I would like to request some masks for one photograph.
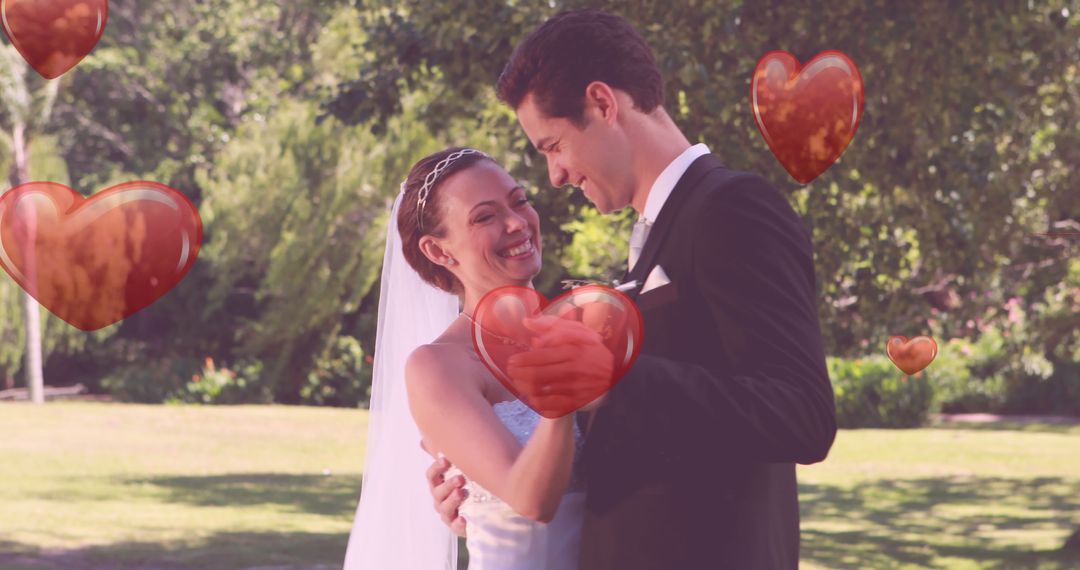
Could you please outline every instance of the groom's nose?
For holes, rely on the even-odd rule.
[[[559,165],[555,162],[549,161],[548,166],[550,182],[554,188],[559,188],[567,184],[569,180],[569,174],[567,170]]]

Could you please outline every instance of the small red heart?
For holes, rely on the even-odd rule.
[[[830,167],[841,155],[852,140],[861,120],[863,105],[863,81],[854,62],[843,53],[830,50],[817,55],[802,68],[793,55],[784,51],[771,51],[759,60],[755,69],[751,89],[751,105],[757,126],[774,155],[794,179],[803,184],[809,183]]]
[[[80,62],[97,44],[104,31],[108,17],[108,0],[0,0],[0,20],[4,31],[23,58],[44,78],[53,79],[62,75]]]
[[[20,185],[0,196],[0,266],[29,294],[51,312],[73,326],[85,331],[97,330],[129,316],[151,304],[174,287],[194,264],[202,243],[202,224],[196,207],[180,192],[156,182],[134,181],[110,187],[87,199],[65,185],[49,182],[32,182]]]
[[[473,343],[484,364],[507,389],[536,412],[546,417],[557,418],[576,410],[600,397],[619,381],[632,366],[640,351],[643,335],[643,321],[639,310],[630,298],[616,290],[598,285],[589,285],[573,289],[549,302],[544,295],[531,288],[516,286],[501,287],[487,293],[477,305],[472,328]],[[542,406],[532,401],[528,394],[506,370],[510,356],[531,350],[533,333],[524,324],[525,318],[546,315],[579,321],[600,334],[607,349],[617,357],[611,379],[601,391],[580,394],[560,406]]]
[[[890,336],[887,345],[887,354],[896,366],[907,375],[913,375],[925,369],[935,358],[938,351],[937,345],[933,338],[928,336],[918,336],[909,340],[906,336]]]

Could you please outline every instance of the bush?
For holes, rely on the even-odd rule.
[[[305,404],[344,407],[356,407],[361,404],[368,405],[372,379],[372,367],[361,346],[360,341],[351,336],[339,336],[334,338],[317,358],[314,369],[309,373],[301,390],[301,402]]]
[[[224,405],[247,404],[268,404],[273,402],[273,395],[271,387],[261,379],[262,363],[257,361],[241,361],[234,370],[225,367],[217,368],[212,358],[207,357],[204,362],[204,367],[200,374],[194,374],[185,385],[167,398],[167,403],[190,403]]]
[[[895,367],[889,359],[879,354],[862,358],[844,359],[831,357],[827,359],[829,374],[832,381],[836,399],[838,425],[842,428],[908,428],[921,426],[926,422],[933,406],[933,390],[923,371],[910,378]]]
[[[965,339],[952,339],[942,345],[936,358],[926,371],[928,381],[933,385],[937,406],[943,413],[996,413],[1004,406],[1007,395],[1007,384],[1001,363],[1005,357],[1005,350],[1001,335],[995,329],[989,329],[975,342]]]
[[[199,370],[198,359],[187,357],[161,357],[142,362],[122,364],[103,376],[100,381],[101,387],[116,399],[124,402],[147,403],[157,404],[163,402],[183,387],[190,377]]]
[[[1009,414],[1050,414],[1080,416],[1080,362],[1071,362],[1055,366],[1053,375],[1045,379],[1038,376],[1031,376],[1010,385],[1002,412]]]

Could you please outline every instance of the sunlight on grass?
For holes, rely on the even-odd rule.
[[[268,564],[315,568],[319,564],[340,567],[359,492],[367,414],[361,410],[291,407],[176,407],[58,403],[36,408],[25,405],[0,406],[0,430],[8,436],[0,444],[0,476],[7,484],[1,487],[0,552],[79,551],[86,557],[79,565],[140,564],[152,561],[189,567],[231,569]],[[71,562],[58,557],[57,567]]]
[[[0,405],[0,459],[0,569],[49,570],[201,569],[228,570],[261,568],[319,570],[340,569],[359,493],[367,415],[363,410],[274,406],[260,407],[181,407],[104,404],[51,403],[40,408],[19,404]],[[1070,532],[1080,526],[1080,430],[1076,425],[1015,429],[983,425],[912,430],[843,430],[825,463],[799,468],[803,567],[811,570],[859,568],[1046,569],[1080,568],[1080,561],[1063,559],[1057,551]]]
[[[1056,426],[1018,431],[981,426],[975,429],[841,430],[826,462],[799,468],[803,538],[802,556],[805,568],[947,568],[951,569],[1020,568],[1066,569],[1080,567],[1080,561],[1064,559],[1058,549],[1080,524],[1080,435],[1075,426]]]

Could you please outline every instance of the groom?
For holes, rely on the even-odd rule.
[[[514,108],[523,130],[547,161],[552,186],[577,185],[603,214],[631,206],[638,212],[625,282],[639,283],[631,292],[645,323],[644,344],[634,366],[595,407],[582,456],[587,488],[587,510],[582,539],[581,570],[681,569],[716,568],[747,570],[798,568],[799,516],[795,466],[824,460],[836,434],[834,397],[826,369],[816,305],[815,278],[809,233],[783,196],[761,176],[727,169],[703,144],[691,145],[664,109],[664,83],[648,44],[624,19],[598,10],[563,12],[540,26],[517,47],[498,82],[499,98]],[[556,329],[545,348],[531,352],[518,363],[541,384],[571,390],[578,361],[556,364],[561,347]],[[444,459],[429,469],[432,492],[444,520],[461,535],[468,531],[456,511],[462,500],[454,479],[443,482]]]

